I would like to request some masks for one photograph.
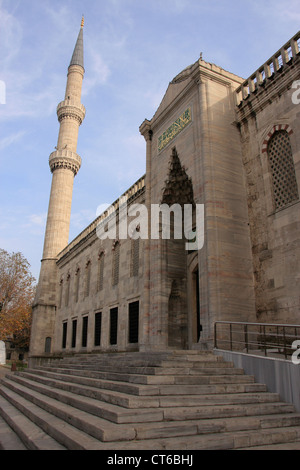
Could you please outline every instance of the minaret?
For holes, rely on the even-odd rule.
[[[33,310],[33,318],[30,348],[30,356],[42,355],[45,351],[45,344],[47,344],[46,349],[49,353],[49,346],[51,342],[51,352],[53,348],[54,325],[56,305],[56,291],[58,286],[56,261],[59,253],[68,243],[74,178],[81,166],[81,157],[76,153],[79,127],[85,116],[85,109],[81,102],[81,93],[84,74],[83,47],[83,33],[84,19],[82,18],[81,26],[68,70],[65,98],[57,107],[57,114],[60,125],[59,134],[56,149],[49,157],[49,163],[52,174],[52,181],[48,212],[40,274]]]
[[[83,19],[78,37],[72,58],[68,70],[68,74],[65,98],[57,107],[57,114],[60,125],[58,140],[56,150],[50,156],[49,161],[50,169],[53,174],[44,246],[43,256],[43,260],[55,258],[60,251],[68,244],[71,209],[73,185],[74,178],[81,166],[81,157],[76,153],[79,127],[83,120],[85,115],[85,109],[81,102],[81,96],[82,82],[84,74],[83,57]]]

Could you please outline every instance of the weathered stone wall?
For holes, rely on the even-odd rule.
[[[181,252],[180,256],[184,256],[187,269],[186,278],[181,280],[187,296],[189,324],[189,347],[197,347],[193,330],[195,323],[195,289],[191,288],[194,272],[198,264],[199,271],[200,311],[202,330],[200,342],[206,344],[211,342],[213,333],[213,323],[217,320],[245,320],[250,321],[254,319],[254,297],[252,265],[245,184],[241,158],[240,136],[237,128],[234,124],[235,116],[234,90],[243,80],[213,65],[203,61],[199,61],[175,78],[171,83],[161,104],[150,123],[152,134],[151,150],[147,154],[147,169],[150,168],[150,193],[151,203],[161,204],[167,183],[172,147],[176,147],[181,164],[192,181],[195,204],[205,204],[205,223],[204,246],[198,253],[198,263],[195,263],[195,255]],[[150,263],[152,299],[148,321],[148,339],[150,348],[163,348],[168,346],[168,332],[170,299],[174,279],[170,278],[166,262],[166,244],[152,239],[150,243]],[[189,122],[184,121],[185,116],[190,116]]]
[[[265,78],[247,98],[240,103],[238,114],[238,120],[240,124],[244,167],[248,194],[248,208],[253,258],[253,270],[255,278],[255,285],[257,321],[261,322],[294,323],[298,324],[300,319],[299,310],[300,299],[299,294],[300,221],[300,207],[298,198],[278,209],[275,203],[272,175],[272,167],[269,159],[268,144],[276,132],[285,132],[290,141],[297,183],[299,188],[300,180],[300,134],[299,130],[300,114],[300,105],[293,102],[292,95],[295,90],[291,87],[300,75],[300,59],[294,43],[294,58],[280,67],[269,78]],[[289,184],[289,174],[282,178],[282,184]]]
[[[144,241],[140,238],[138,250],[139,255],[138,260],[133,261],[133,242],[131,238],[123,239],[108,239],[102,240],[98,238],[95,225],[92,231],[87,230],[80,236],[78,241],[70,244],[61,254],[57,264],[59,270],[57,288],[57,309],[55,335],[55,351],[64,353],[85,352],[96,350],[128,350],[137,349],[138,345],[134,343],[129,343],[129,321],[128,312],[129,304],[135,301],[139,301],[141,311],[143,302],[144,273],[143,258],[143,245]],[[110,345],[110,309],[118,307],[117,345]],[[101,338],[101,344],[95,347],[95,314],[102,311]],[[82,337],[83,321],[88,316],[87,345],[82,347]],[[119,245],[119,260],[118,277],[115,271],[114,251],[117,241]],[[72,320],[77,320],[76,344],[72,346]],[[142,204],[144,203],[144,188],[142,188],[132,202]],[[66,346],[62,349],[63,323],[67,323],[67,331]],[[99,271],[99,258],[102,254],[103,263],[101,275]],[[87,290],[87,269],[90,269],[89,277],[90,281]],[[77,276],[79,276],[79,289],[77,294]],[[133,268],[133,263],[138,263],[138,267]],[[128,223],[136,218],[128,218]],[[99,275],[102,279],[99,284]]]

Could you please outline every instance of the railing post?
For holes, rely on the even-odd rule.
[[[266,341],[266,335],[265,324],[263,327],[263,334],[264,342],[265,356],[267,356],[267,352]]]
[[[283,331],[284,347],[284,354],[286,360],[287,358],[287,354],[286,339],[285,328],[283,325]]]
[[[247,323],[244,327],[244,332],[245,338],[246,350],[248,354],[248,327]]]

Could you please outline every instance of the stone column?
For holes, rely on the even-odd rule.
[[[151,242],[150,238],[151,230],[151,163],[152,141],[151,121],[145,120],[140,127],[140,132],[144,137],[146,141],[146,173],[145,184],[146,188],[145,192],[146,206],[148,213],[148,238],[145,242],[144,261],[144,293],[141,311],[140,324],[140,337],[139,342],[140,346],[140,350],[145,350],[149,349],[149,333],[150,311],[150,246]]]

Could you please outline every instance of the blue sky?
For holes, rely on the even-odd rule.
[[[56,106],[64,97],[67,70],[79,30],[82,13],[85,17],[84,35],[85,71],[82,99],[87,111],[86,118],[79,130],[78,151],[83,163],[74,183],[70,241],[94,219],[99,205],[112,202],[145,172],[145,145],[138,128],[145,118],[152,118],[171,80],[183,69],[197,60],[202,52],[204,61],[215,63],[227,70],[246,78],[262,64],[300,29],[300,0],[208,0],[0,0],[0,79],[6,85],[6,104],[0,104],[0,247],[9,251],[21,251],[31,264],[33,275],[38,279],[51,181],[48,159],[57,143],[58,129]]]

